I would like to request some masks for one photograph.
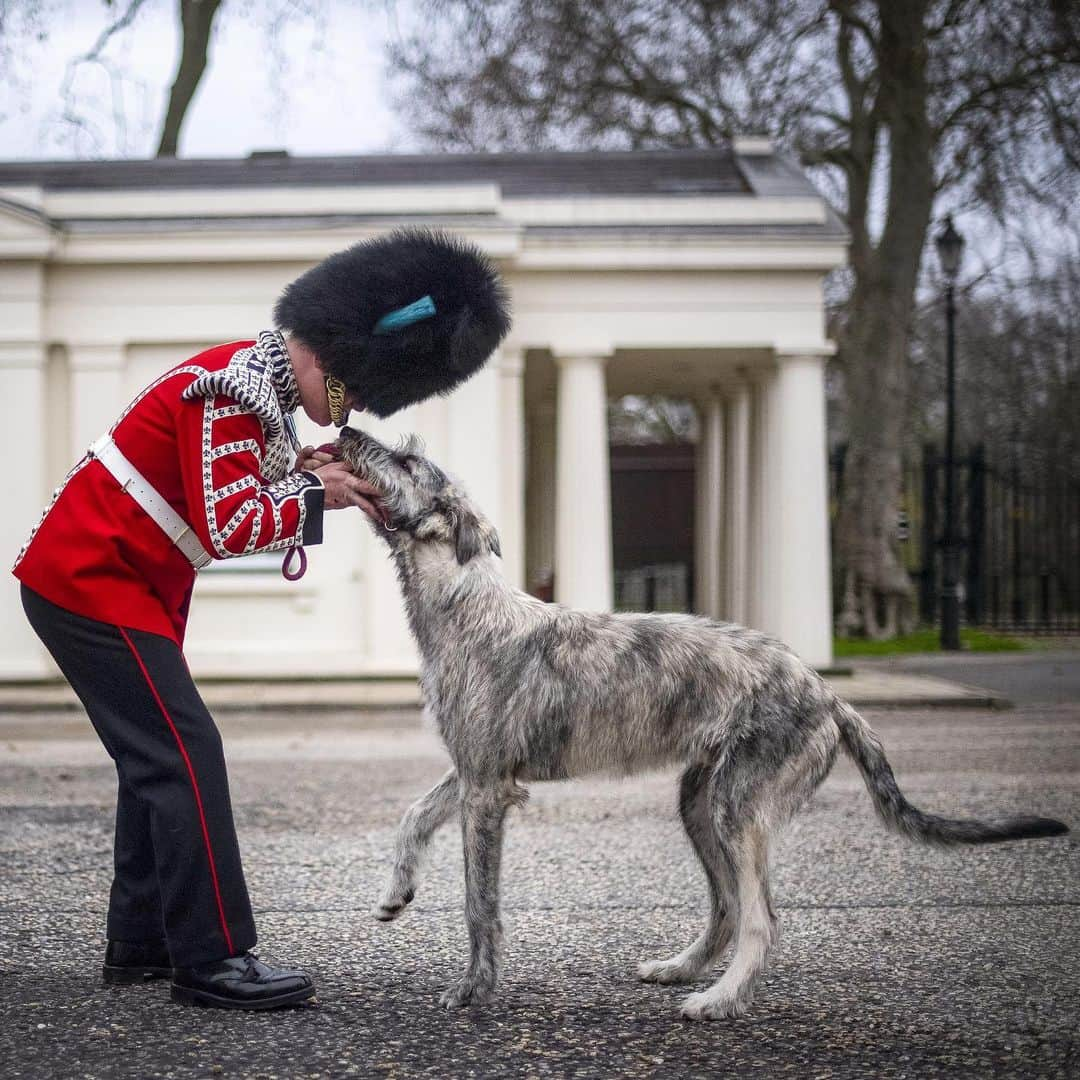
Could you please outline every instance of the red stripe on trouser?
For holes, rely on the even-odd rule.
[[[209,833],[200,793],[193,766],[180,735],[147,669],[134,644],[127,633],[122,627],[118,628],[133,655],[162,714],[171,730],[188,771],[197,807],[209,863],[211,878],[225,941],[230,954],[235,952],[231,936],[227,925]]]

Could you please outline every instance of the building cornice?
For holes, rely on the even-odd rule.
[[[621,189],[611,160],[601,155],[531,155],[464,158],[337,159],[324,162],[187,162],[172,168],[157,162],[94,162],[0,168],[0,257],[42,259],[57,263],[314,261],[347,245],[400,225],[423,225],[449,229],[467,236],[493,257],[522,270],[831,270],[845,261],[847,236],[838,220],[802,174],[783,158],[762,152],[736,155],[672,152],[616,155],[626,168],[642,167],[653,188],[633,193]],[[719,192],[700,186],[702,161],[730,181],[734,162],[748,180]],[[548,174],[568,186],[579,173],[612,186],[602,193],[543,186]],[[490,163],[494,179],[482,179],[460,166]],[[278,169],[294,182],[267,183],[264,168]],[[375,183],[372,177],[406,175],[397,183]],[[449,175],[466,177],[459,183],[440,181]],[[419,167],[429,159],[430,176]],[[343,182],[352,170],[357,181]]]
[[[458,221],[403,217],[312,227],[300,223],[259,229],[235,224],[219,228],[171,223],[168,229],[95,226],[94,230],[61,230],[17,240],[0,240],[0,257],[33,257],[59,264],[266,262],[271,261],[313,261],[396,226],[426,224],[447,228],[477,244],[488,255],[520,271],[701,270],[780,270],[826,272],[844,264],[847,248],[846,237],[772,236],[765,232],[736,235],[653,232],[639,227],[599,233],[566,229],[553,236],[498,221]]]
[[[242,216],[298,216],[313,217],[330,214],[496,214],[501,198],[497,184],[459,184],[455,185],[335,186],[288,186],[209,189],[205,188],[156,190],[130,189],[45,191],[40,209],[53,220],[79,219],[151,220],[162,217],[203,219]]]

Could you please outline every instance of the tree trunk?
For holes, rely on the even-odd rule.
[[[906,596],[911,587],[897,556],[896,531],[901,482],[902,403],[906,395],[906,335],[898,332],[889,310],[896,301],[887,285],[875,275],[871,281],[858,281],[849,307],[847,327],[839,354],[846,373],[849,432],[842,499],[835,537],[837,555],[850,580],[838,628],[843,633],[861,632],[880,637],[879,611],[891,597]]]
[[[182,38],[180,60],[176,76],[171,89],[168,107],[156,156],[161,157],[176,157],[180,130],[190,105],[206,67],[209,41],[214,18],[222,0],[180,0],[180,14]]]
[[[884,228],[876,247],[866,241],[867,188],[849,184],[855,284],[840,345],[840,359],[845,372],[849,410],[849,440],[842,497],[835,538],[837,557],[848,575],[838,630],[883,637],[894,631],[898,610],[906,606],[913,589],[897,552],[897,525],[901,486],[902,428],[907,392],[907,355],[917,273],[933,204],[933,136],[928,114],[926,75],[925,0],[906,0],[902,5],[880,0],[879,82],[876,110],[888,138],[888,192]]]

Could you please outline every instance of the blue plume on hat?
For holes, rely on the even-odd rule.
[[[376,323],[374,331],[376,335],[391,333],[417,322],[430,317],[437,312],[431,296],[425,296],[414,303],[398,309],[384,316]]]

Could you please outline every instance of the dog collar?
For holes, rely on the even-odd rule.
[[[437,511],[431,510],[427,510],[403,523],[392,527],[383,522],[383,526],[387,531],[392,532],[403,530],[410,531],[429,516]]]

